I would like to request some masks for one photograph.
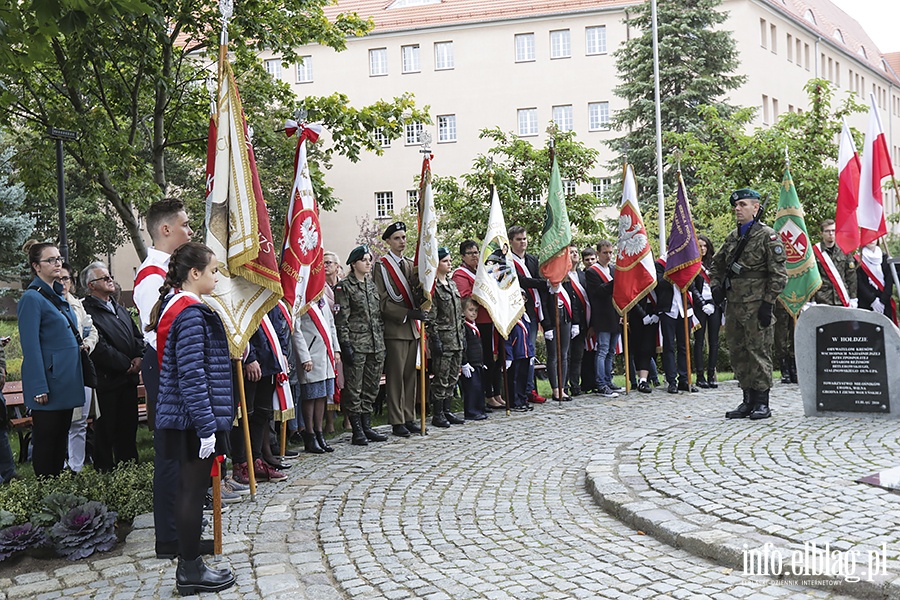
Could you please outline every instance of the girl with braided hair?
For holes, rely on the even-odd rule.
[[[216,258],[212,250],[203,244],[190,242],[181,246],[172,254],[164,284],[160,289],[160,297],[152,311],[148,328],[157,333],[157,351],[160,368],[160,386],[157,404],[155,435],[162,438],[159,445],[166,459],[180,462],[180,479],[174,484],[178,489],[174,515],[179,534],[176,585],[178,592],[183,595],[224,590],[235,583],[232,571],[207,568],[200,556],[200,540],[204,501],[214,454],[223,454],[234,417],[230,358],[225,330],[219,315],[201,301],[201,296],[212,292],[218,279]]]

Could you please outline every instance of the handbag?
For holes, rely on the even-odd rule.
[[[97,388],[97,378],[96,369],[88,351],[83,348],[83,339],[80,333],[76,329],[73,323],[65,314],[62,307],[50,297],[48,293],[43,288],[36,286],[30,286],[29,288],[37,291],[49,301],[58,309],[69,325],[70,329],[75,337],[78,346],[80,350],[80,358],[84,387]]]

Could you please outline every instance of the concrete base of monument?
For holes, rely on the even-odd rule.
[[[887,370],[887,364],[900,365],[900,331],[885,315],[868,310],[816,305],[799,314],[795,332],[795,352],[799,383],[806,416],[860,416],[864,414],[890,419],[900,418],[900,369]]]

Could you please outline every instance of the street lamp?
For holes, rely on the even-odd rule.
[[[48,127],[47,132],[48,137],[56,141],[57,183],[57,191],[59,223],[60,252],[64,261],[68,262],[69,256],[66,229],[66,213],[64,187],[63,141],[75,141],[79,138],[77,132],[53,127]]]

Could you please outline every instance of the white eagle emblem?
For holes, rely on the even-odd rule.
[[[648,241],[646,234],[642,233],[639,223],[633,223],[631,215],[624,214],[619,217],[619,232],[618,248],[621,254],[629,256],[634,256],[639,254],[647,247]]]
[[[304,253],[310,252],[318,246],[319,240],[319,233],[313,222],[312,217],[307,217],[302,223],[300,227],[300,234],[297,241],[300,248]]]

